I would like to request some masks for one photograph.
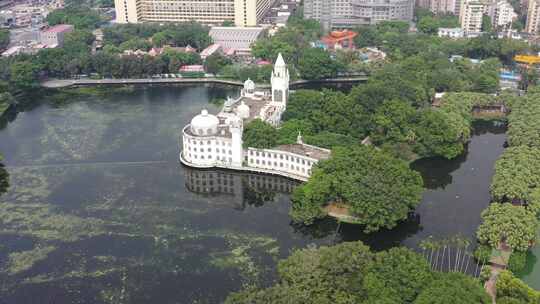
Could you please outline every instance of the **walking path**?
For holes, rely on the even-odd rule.
[[[139,84],[160,84],[183,83],[188,84],[211,83],[238,86],[242,86],[245,84],[240,81],[220,79],[216,78],[154,78],[124,79],[112,79],[109,78],[105,79],[50,79],[42,82],[40,86],[47,88],[60,88],[81,85],[116,85]],[[369,76],[357,76],[353,77],[344,77],[328,79],[312,80],[301,80],[290,82],[290,87],[315,83],[353,83],[366,81]],[[257,87],[262,89],[269,88],[270,84],[257,84]]]

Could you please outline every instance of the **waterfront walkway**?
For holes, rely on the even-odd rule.
[[[219,84],[237,86],[242,86],[245,84],[240,81],[215,78],[150,78],[128,79],[116,79],[108,78],[106,79],[50,79],[42,82],[41,85],[46,88],[61,88],[73,86],[113,85],[151,84],[173,84],[177,83],[184,84]],[[298,80],[290,83],[290,87],[320,83],[318,84],[330,83],[355,83],[367,81],[368,76],[355,76],[353,77],[344,77],[328,79],[312,80]],[[257,84],[257,87],[263,89],[270,88],[270,84]]]

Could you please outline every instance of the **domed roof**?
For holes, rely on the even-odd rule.
[[[244,101],[243,100],[239,106],[238,106],[236,111],[238,116],[243,119],[245,119],[249,118],[250,114],[250,107],[244,103]]]
[[[248,78],[244,83],[244,88],[246,91],[250,91],[250,92],[255,90],[255,84],[252,80]]]
[[[191,122],[191,129],[194,134],[199,135],[212,135],[217,133],[217,128],[219,124],[219,120],[215,115],[209,114],[207,110],[203,109],[200,114],[194,117]]]

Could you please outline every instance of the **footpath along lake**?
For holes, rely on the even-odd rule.
[[[378,250],[400,245],[416,248],[420,240],[432,235],[437,238],[459,234],[473,238],[480,221],[480,213],[489,203],[489,190],[494,162],[502,152],[505,139],[504,128],[490,123],[477,124],[467,153],[453,160],[430,159],[413,162],[412,167],[421,172],[427,189],[416,213],[394,230],[364,236],[359,226],[339,225],[329,218],[310,227],[292,225],[289,216],[290,192],[297,183],[284,178],[216,170],[195,170],[183,167],[178,160],[180,130],[204,107],[214,114],[219,109],[209,100],[237,95],[235,88],[209,86],[170,86],[166,87],[142,87],[101,95],[77,96],[68,102],[57,103],[47,102],[20,114],[0,132],[0,148],[11,186],[0,198],[0,304],[75,303],[219,303],[231,292],[253,283],[268,285],[275,277],[276,261],[289,255],[291,249],[360,239]]]

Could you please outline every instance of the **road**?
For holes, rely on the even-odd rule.
[[[182,83],[192,84],[195,83],[213,83],[237,86],[243,86],[243,82],[239,81],[218,79],[216,78],[144,78],[140,79],[51,79],[41,83],[42,86],[48,88],[60,88],[81,85],[112,85],[135,84],[159,84]],[[362,82],[367,80],[368,76],[358,76],[354,77],[345,77],[329,79],[313,80],[302,80],[294,81],[289,84],[292,86],[303,85],[313,83],[349,83]],[[271,87],[267,84],[258,84],[257,87],[262,89]]]

